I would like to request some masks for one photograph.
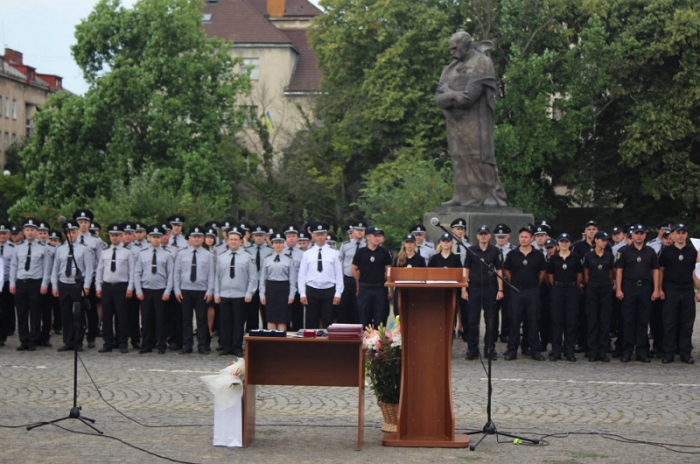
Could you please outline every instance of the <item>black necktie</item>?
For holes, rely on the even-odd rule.
[[[317,270],[318,272],[322,272],[323,271],[322,256],[321,249],[319,248],[317,264]]]
[[[28,249],[26,258],[25,263],[25,271],[29,271],[31,264],[31,242],[28,242]]]
[[[84,236],[82,234],[80,237],[80,242],[83,246],[85,244],[84,240]]]
[[[360,242],[358,241],[356,244],[356,252],[357,254],[357,250],[358,252],[360,247]]]
[[[71,250],[69,247],[68,251],[69,250],[66,261],[66,268],[65,273],[66,277],[70,277],[72,274],[72,261],[73,255],[71,254]]]
[[[191,267],[190,280],[191,282],[195,282],[197,278],[197,269],[196,254],[196,250],[193,250],[192,261]]]
[[[113,249],[113,252],[111,260],[111,265],[110,269],[113,274],[116,270],[116,254],[117,250],[115,246]]]
[[[256,265],[257,271],[260,271],[260,246],[257,247],[256,256]]]
[[[230,270],[229,275],[231,279],[235,278],[235,253],[232,253],[232,255],[230,265]]]
[[[280,255],[278,255],[280,254],[276,255],[276,258],[275,256],[274,262],[280,262]]]
[[[156,274],[157,272],[157,258],[156,254],[157,250],[158,249],[154,248],[153,253],[151,265],[151,270],[152,274]]]
[[[177,244],[176,236],[173,236],[172,245],[173,246],[175,246],[176,248]]]

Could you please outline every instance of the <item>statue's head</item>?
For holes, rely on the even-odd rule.
[[[472,37],[468,32],[461,31],[452,35],[449,41],[449,46],[450,54],[455,60],[459,60],[464,58],[473,45],[473,41]]]

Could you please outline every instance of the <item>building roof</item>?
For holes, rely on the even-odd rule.
[[[239,44],[264,43],[271,44],[291,44],[290,40],[268,20],[245,0],[220,0],[215,4],[208,4],[202,9],[203,14],[211,14],[211,22],[203,24],[203,28],[207,35],[233,41]]]
[[[314,17],[323,13],[314,5],[307,0],[287,0],[284,15],[285,18],[294,17]],[[253,7],[261,14],[268,18],[267,9],[267,0],[248,0]]]
[[[4,55],[0,55],[0,73],[15,79],[19,79],[30,85],[43,88],[50,91],[55,91],[62,90],[62,79],[60,76],[37,73],[35,68],[23,63],[23,53],[7,48]]]
[[[310,46],[306,30],[285,29],[284,32],[290,39],[300,54],[297,61],[292,78],[287,91],[292,92],[316,91],[320,89],[321,76],[321,72],[318,67],[315,52]]]

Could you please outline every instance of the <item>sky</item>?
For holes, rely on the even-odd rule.
[[[54,74],[63,77],[63,88],[77,94],[83,94],[87,89],[87,85],[82,76],[82,72],[75,63],[71,55],[70,48],[75,42],[74,31],[75,26],[88,16],[98,0],[0,0],[0,54],[4,54],[4,49],[9,48],[23,53],[24,64],[35,67],[39,73]],[[129,8],[138,0],[121,0],[122,5]],[[319,0],[310,0],[317,5]]]

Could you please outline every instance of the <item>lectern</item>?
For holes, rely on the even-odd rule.
[[[401,321],[402,343],[402,374],[397,431],[384,434],[383,446],[422,447],[467,447],[470,443],[467,435],[455,434],[451,381],[451,351],[455,310],[457,306],[457,292],[466,286],[466,270],[461,268],[390,268],[385,286],[398,288],[398,299],[395,303],[398,307]]]

